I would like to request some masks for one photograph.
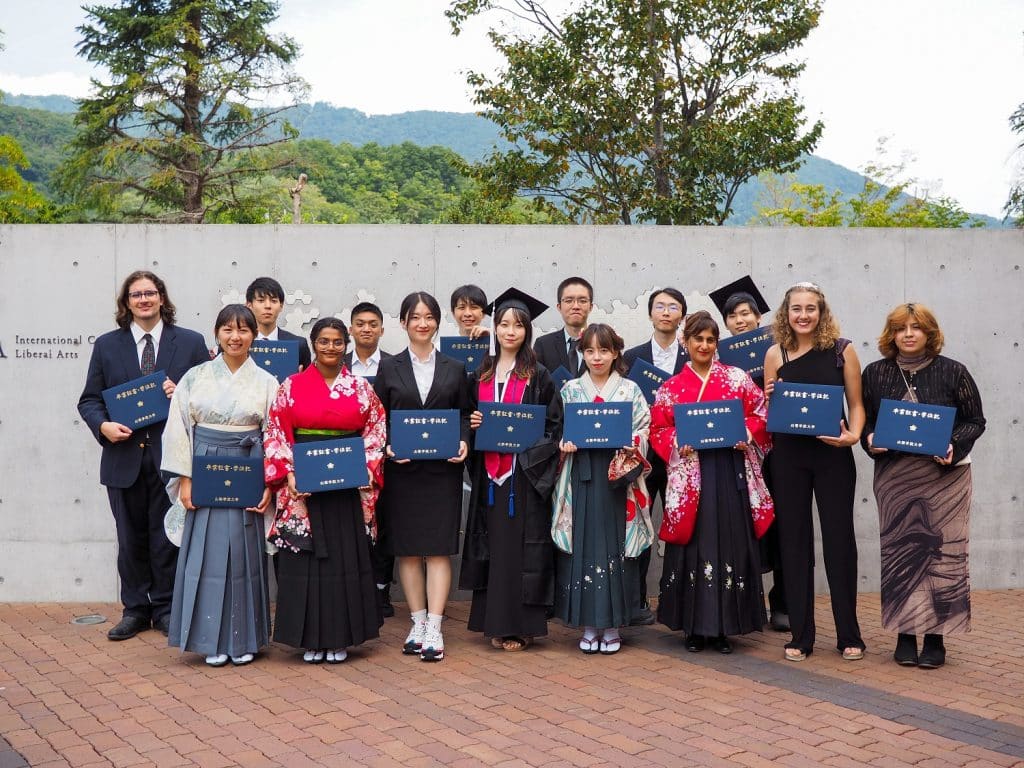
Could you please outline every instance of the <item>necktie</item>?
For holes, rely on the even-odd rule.
[[[571,374],[576,378],[579,374],[578,357],[576,353],[577,340],[570,338],[567,343],[568,367]]]
[[[143,336],[145,343],[142,354],[141,361],[141,371],[143,375],[147,375],[152,374],[155,370],[155,350],[151,334],[148,333]]]

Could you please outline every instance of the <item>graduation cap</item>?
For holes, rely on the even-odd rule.
[[[724,320],[726,316],[725,308],[730,299],[735,298],[739,299],[739,303],[747,302],[761,315],[770,311],[770,307],[758,289],[751,277],[747,275],[725,286],[710,292],[709,296],[720,312]]]
[[[490,347],[489,352],[493,356],[496,350],[495,337],[496,324],[502,310],[509,307],[513,307],[522,310],[527,314],[531,321],[535,320],[548,309],[549,305],[516,288],[512,287],[501,293],[491,304],[489,313],[494,318],[495,326],[490,335]]]

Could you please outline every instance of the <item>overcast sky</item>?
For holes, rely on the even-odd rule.
[[[917,158],[910,170],[929,191],[954,197],[970,211],[998,216],[1020,162],[1007,118],[1024,99],[1024,0],[825,0],[822,20],[801,51],[808,66],[799,86],[809,117],[825,121],[825,134],[814,154],[858,170],[873,159],[878,138],[887,136],[894,157],[906,152]],[[500,63],[489,47],[484,23],[475,23],[457,39],[449,34],[444,0],[280,0],[281,18],[276,28],[293,36],[303,48],[298,70],[312,86],[312,98],[378,115],[417,110],[474,111],[463,72],[467,69],[493,71]],[[2,0],[0,19],[6,50],[0,53],[0,89],[9,93],[87,95],[91,68],[74,53],[84,15],[76,0],[37,0],[33,3]]]

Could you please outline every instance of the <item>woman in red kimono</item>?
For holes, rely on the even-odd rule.
[[[274,641],[305,649],[304,660],[309,663],[339,663],[347,659],[347,648],[378,636],[383,621],[378,601],[369,548],[376,502],[382,483],[382,454],[386,435],[384,410],[368,381],[349,372],[342,362],[349,337],[343,321],[330,317],[319,320],[310,332],[315,355],[314,364],[284,381],[279,390],[270,411],[264,443],[266,484],[273,490],[279,490],[276,518],[267,538],[279,548],[278,589]],[[296,491],[292,447],[297,443],[337,439],[359,435],[364,439],[368,480],[366,487],[306,494]]]
[[[690,358],[682,372],[662,384],[651,411],[651,443],[657,453],[666,461],[668,480],[660,537],[667,542],[657,619],[672,629],[685,631],[688,651],[702,651],[709,640],[720,653],[733,652],[728,636],[761,630],[766,621],[760,576],[761,572],[758,541],[774,519],[773,505],[761,475],[761,458],[769,446],[764,395],[745,371],[719,363],[715,358],[719,334],[718,325],[707,312],[701,311],[688,316],[682,335]],[[732,447],[695,451],[690,445],[677,445],[674,410],[676,404],[733,399],[742,400],[748,439]]]

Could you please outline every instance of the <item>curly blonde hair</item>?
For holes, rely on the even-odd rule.
[[[889,313],[886,319],[884,328],[878,340],[878,350],[884,358],[891,359],[896,357],[899,352],[894,338],[911,320],[915,321],[926,335],[925,353],[930,357],[938,356],[944,345],[944,336],[939,326],[937,319],[930,309],[921,303],[911,302],[898,306]]]
[[[788,289],[775,315],[772,326],[774,340],[784,349],[791,351],[796,349],[796,335],[789,323],[788,315],[791,295],[797,292],[808,292],[816,295],[819,314],[819,322],[814,333],[813,347],[818,350],[828,349],[836,343],[840,334],[839,326],[830,310],[824,294],[818,285],[810,282],[802,282],[794,285]]]

